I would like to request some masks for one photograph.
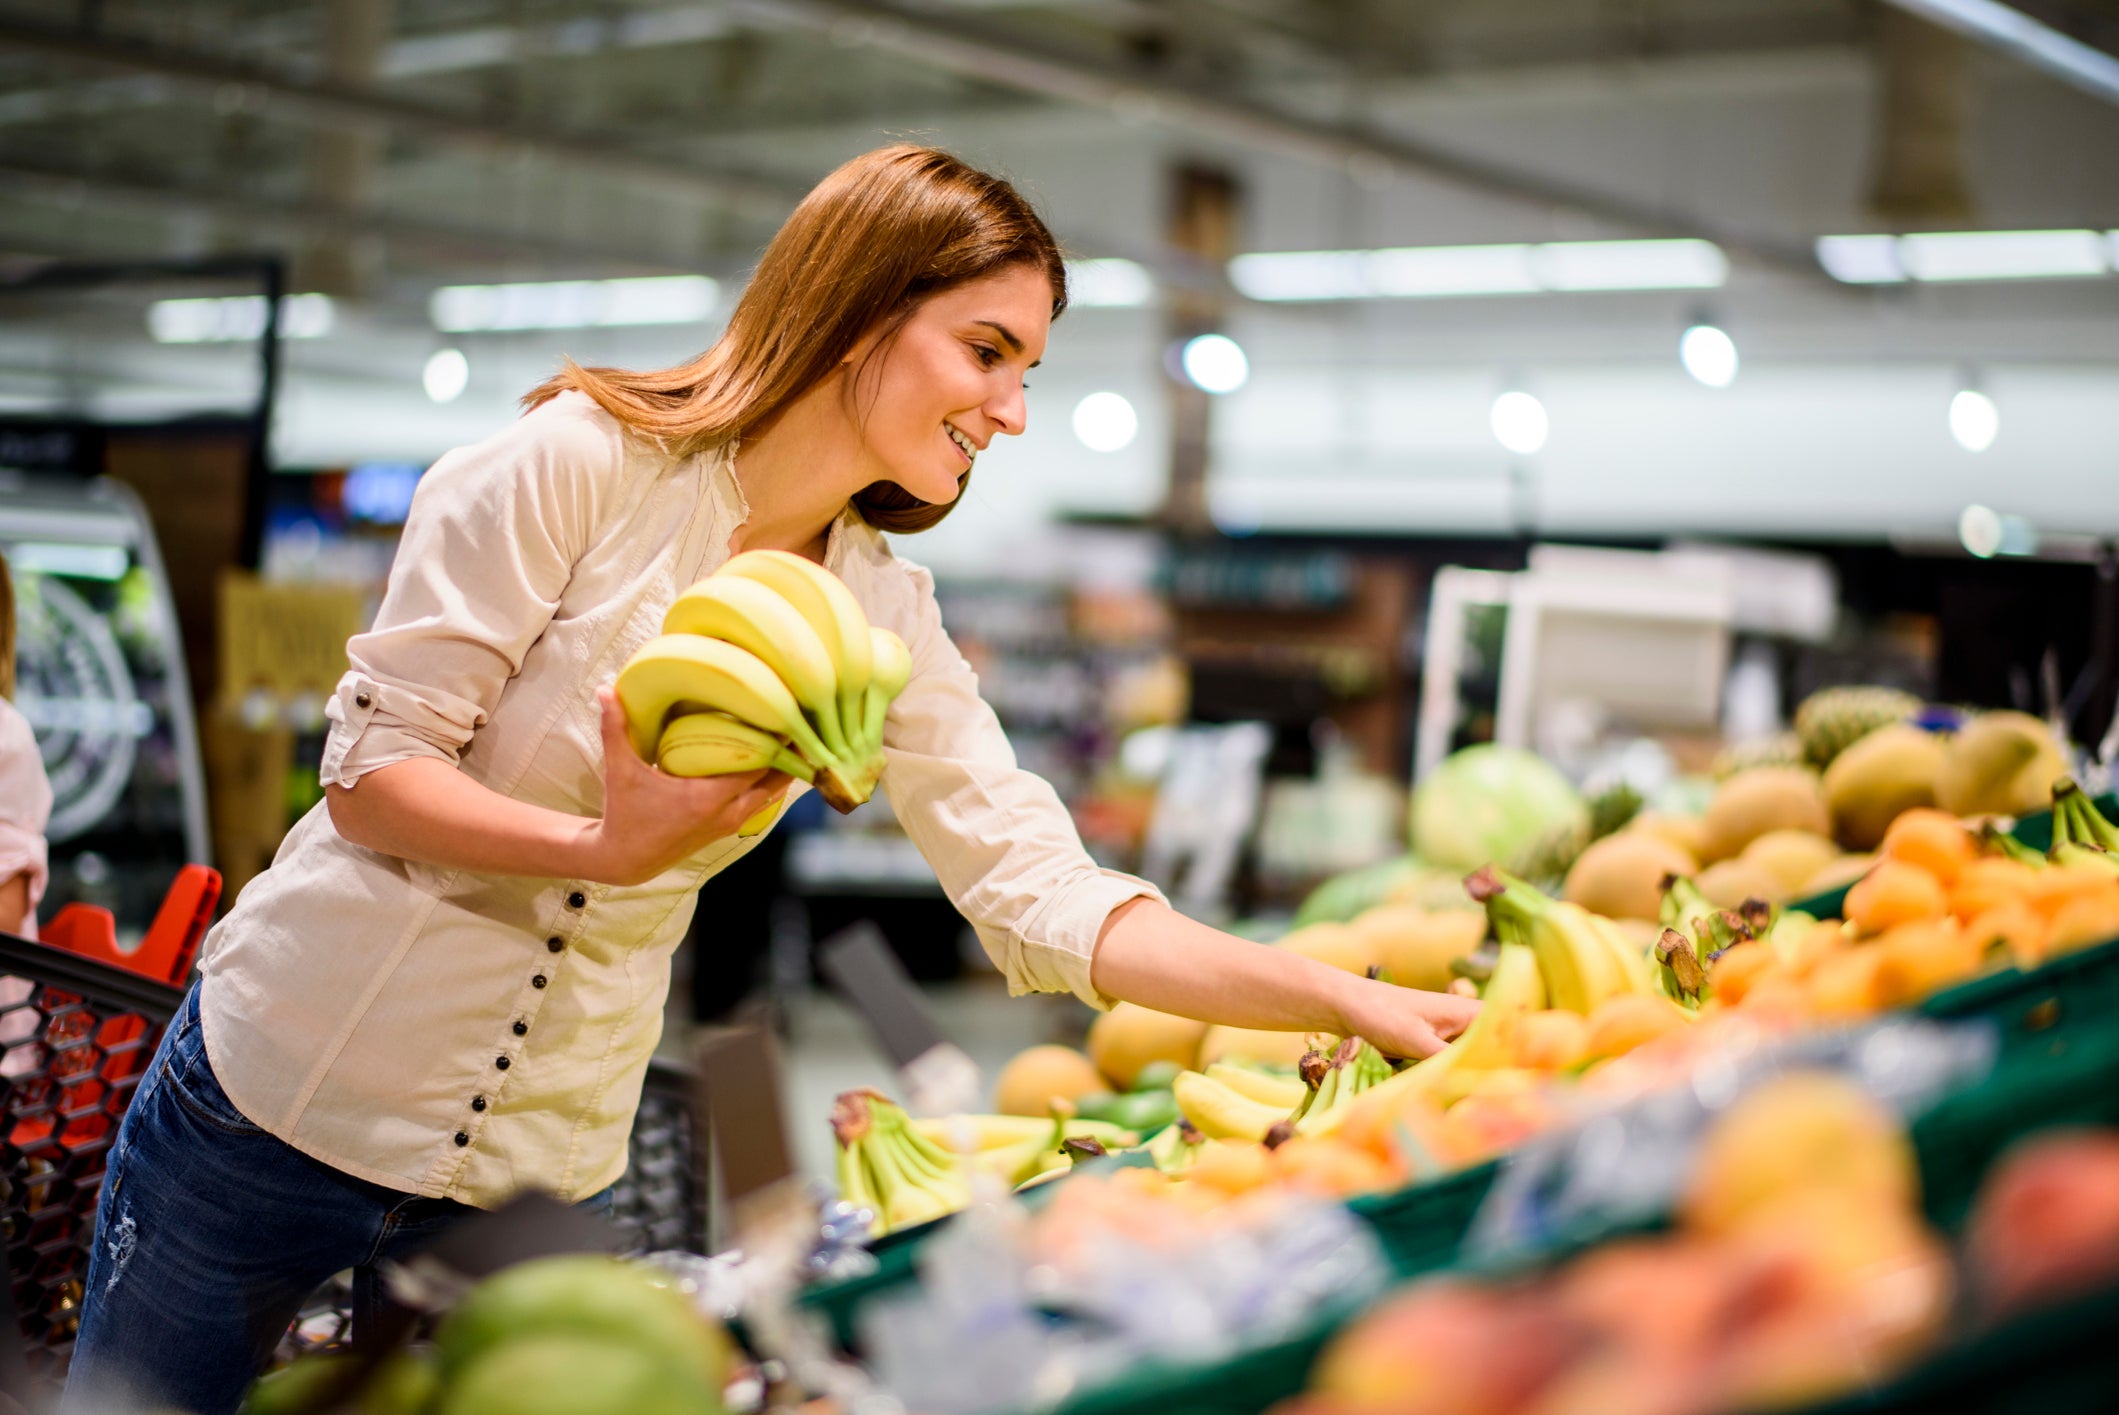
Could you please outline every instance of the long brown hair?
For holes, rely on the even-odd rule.
[[[13,700],[16,684],[16,612],[12,580],[5,554],[0,552],[0,699]]]
[[[644,372],[578,365],[571,361],[522,400],[531,409],[571,388],[587,395],[623,425],[682,455],[766,429],[795,399],[830,374],[864,335],[879,330],[878,350],[924,299],[942,290],[1019,265],[1039,269],[1050,279],[1055,318],[1067,304],[1063,257],[1048,228],[1011,184],[937,149],[905,144],[873,150],[842,165],[811,190],[768,244],[720,339],[698,358],[673,368]],[[921,531],[939,522],[955,504],[927,503],[889,482],[876,482],[854,496],[854,505],[869,524],[891,533]]]

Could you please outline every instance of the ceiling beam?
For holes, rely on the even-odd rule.
[[[2006,4],[1996,0],[1886,0],[1890,4],[1958,32],[2107,102],[2119,104],[2119,55],[2073,36],[2046,19],[2048,11],[2056,21],[2076,17],[2086,24],[2100,23],[2113,44],[2119,44],[2119,20],[2070,14],[2070,7],[2051,4]]]
[[[650,181],[665,190],[687,191],[779,220],[808,189],[776,178],[648,154],[619,138],[461,112],[383,93],[363,85],[297,77],[281,71],[208,53],[5,15],[0,17],[0,46],[113,69],[152,74],[214,93],[233,88],[319,122],[383,127],[391,131],[493,150],[531,154],[578,163],[605,173]]]
[[[957,11],[939,15],[890,0],[733,0],[744,8],[782,20],[801,19],[844,42],[861,44],[947,69],[969,78],[1154,121],[1222,142],[1246,144],[1355,175],[1437,180],[1519,205],[1582,215],[1632,233],[1706,238],[1762,264],[1825,280],[1809,248],[1730,230],[1698,216],[1636,202],[1542,174],[1519,171],[1431,146],[1413,138],[1357,123],[1334,123],[1284,111],[1131,62],[1048,48]]]
[[[64,167],[17,156],[0,157],[0,188],[40,192],[59,204],[96,201],[161,212],[207,212],[246,223],[274,227],[310,239],[368,238],[425,249],[441,256],[469,261],[490,261],[497,251],[534,257],[569,266],[587,264],[632,272],[694,272],[710,263],[679,260],[666,252],[602,241],[581,241],[491,226],[455,223],[315,200],[282,201],[224,187],[174,183],[132,174]]]

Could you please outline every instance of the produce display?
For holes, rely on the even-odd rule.
[[[1845,896],[1844,918],[1819,918],[1751,894],[1727,905],[1707,893],[1708,876],[1667,869],[1696,860],[1650,819],[1586,849],[1569,875],[1569,894],[1625,894],[1626,916],[1611,917],[1487,864],[1462,881],[1468,908],[1431,910],[1385,901],[1344,922],[1313,922],[1277,944],[1344,969],[1415,986],[1468,988],[1489,934],[1494,942],[1474,1024],[1436,1055],[1412,1063],[1385,1057],[1363,1039],[1221,1029],[1122,1003],[1092,1026],[1086,1055],[1050,1045],[1026,1050],[1003,1074],[1006,1104],[1028,1128],[1009,1129],[1006,1144],[952,1144],[949,1135],[995,1135],[994,1117],[958,1117],[919,1131],[878,1097],[860,1103],[887,1116],[885,1154],[869,1131],[835,1116],[845,1194],[874,1210],[877,1233],[935,1219],[969,1204],[978,1172],[1013,1185],[1046,1178],[1114,1142],[1067,1128],[1078,1114],[1131,1127],[1162,1179],[1127,1178],[1194,1208],[1271,1186],[1342,1198],[1395,1189],[1491,1158],[1554,1126],[1685,1078],[1701,1061],[1811,1026],[1842,1023],[1913,1003],[1992,971],[2028,968],[2119,934],[2119,830],[2065,777],[2052,789],[2055,837],[2046,855],[1926,805],[1896,813]],[[1698,825],[1709,847],[1750,859],[1780,897],[1787,879],[1846,859],[1822,834],[1802,828],[1831,818],[1808,767],[1763,766],[1723,782]],[[1653,863],[1661,871],[1639,900],[1605,880],[1583,888],[1583,864],[1599,846],[1630,857],[1600,869],[1614,877]],[[1841,747],[1836,761],[1897,729],[1887,722]]]
[[[1985,1182],[1959,1255],[1922,1219],[1913,1154],[1893,1116],[1859,1090],[1828,1076],[1796,1073],[1744,1096],[1705,1137],[1672,1232],[1612,1241],[1516,1282],[1447,1277],[1406,1289],[1341,1334],[1314,1365],[1310,1391],[1274,1407],[1275,1415],[1606,1415],[1686,1415],[1805,1406],[1885,1383],[1960,1326],[1975,1332],[2010,1314],[2036,1308],[2119,1277],[2119,1131],[2048,1132],[2005,1156]]]
[[[663,633],[636,652],[620,670],[614,687],[639,756],[676,776],[710,776],[772,768],[809,783],[837,810],[848,811],[869,799],[883,770],[882,728],[889,705],[910,680],[909,650],[893,632],[870,625],[854,596],[834,574],[796,554],[764,550],[742,552],[680,596],[664,616]],[[769,824],[777,805],[742,825],[741,834],[755,834]]]

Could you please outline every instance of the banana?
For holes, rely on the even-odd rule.
[[[909,650],[900,637],[890,630],[872,627],[870,631],[873,666],[871,680],[865,695],[860,737],[870,752],[880,749],[884,724],[890,704],[903,691],[911,676],[912,664]]]
[[[722,565],[716,574],[751,579],[779,593],[805,618],[832,655],[838,669],[839,719],[842,724],[865,722],[865,698],[874,668],[873,647],[865,614],[851,592],[835,574],[801,556],[775,549],[740,552]]]
[[[2054,847],[2050,854],[2051,862],[2056,865],[2066,866],[2077,865],[2092,865],[2108,869],[2119,875],[2119,856],[2096,847],[2071,841]]]
[[[1648,952],[1639,946],[1615,921],[1593,913],[1589,917],[1591,930],[1601,939],[1625,980],[1626,991],[1646,995],[1656,995],[1661,992],[1655,964]]]
[[[789,751],[778,737],[722,712],[688,713],[672,719],[663,732],[656,750],[657,764],[662,771],[675,776],[698,777],[775,769],[807,782],[813,779],[815,769]]]
[[[907,1171],[905,1164],[906,1156],[900,1147],[884,1141],[867,1147],[865,1156],[873,1162],[878,1180],[879,1195],[884,1201],[885,1232],[895,1231],[941,1218],[965,1206],[961,1203],[953,1203],[921,1176]]]
[[[750,838],[763,833],[771,826],[785,803],[785,796],[772,801],[741,823],[736,833],[738,838]]]
[[[1350,1105],[1353,1101],[1391,1078],[1391,1066],[1373,1045],[1358,1037],[1349,1037],[1336,1048],[1328,1065],[1327,1074],[1295,1119],[1297,1128],[1304,1133],[1317,1133],[1330,1124],[1329,1117]]]
[[[1252,1099],[1197,1071],[1182,1072],[1173,1084],[1173,1091],[1183,1117],[1209,1138],[1261,1141],[1268,1130],[1288,1117],[1288,1110]]]
[[[2088,851],[2109,853],[2119,849],[2119,829],[2103,817],[2089,797],[2071,778],[2062,777],[2054,786],[2053,841],[2055,853],[2065,844]]]
[[[1513,1068],[1515,1061],[1515,1036],[1521,1016],[1530,1011],[1542,1010],[1547,1004],[1547,986],[1536,955],[1525,945],[1504,940],[1491,976],[1482,996],[1482,1009],[1462,1034],[1445,1048],[1369,1088],[1359,1098],[1361,1106],[1393,1104],[1394,1098],[1410,1095],[1442,1096],[1455,1073]],[[1321,1117],[1306,1133],[1331,1134],[1357,1107],[1340,1105]]]
[[[1204,1074],[1242,1095],[1263,1104],[1277,1106],[1285,1113],[1303,1103],[1309,1090],[1299,1078],[1275,1075],[1225,1062],[1215,1062],[1206,1068]]]
[[[1489,865],[1467,878],[1467,889],[1485,906],[1498,938],[1528,945],[1538,958],[1553,1007],[1588,1015],[1601,1001],[1630,989],[1625,973],[1589,921],[1595,917],[1577,905],[1552,899],[1521,880]]]
[[[765,662],[746,650],[721,640],[680,633],[654,638],[631,658],[616,677],[616,693],[626,715],[632,744],[643,760],[652,760],[665,723],[674,710],[718,709],[767,732],[790,740],[795,751],[822,772],[838,762],[809,724],[788,688]]]
[[[837,1177],[842,1201],[853,1207],[867,1209],[874,1217],[871,1222],[871,1231],[879,1233],[884,1207],[875,1194],[872,1181],[867,1172],[859,1146],[840,1146],[837,1151]]]
[[[741,576],[716,575],[701,581],[682,593],[664,616],[663,634],[689,633],[723,640],[750,651],[775,671],[809,715],[826,746],[841,759],[851,755],[841,717],[838,669],[833,656],[806,618],[782,595],[754,580]]]

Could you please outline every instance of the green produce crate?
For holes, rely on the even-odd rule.
[[[2119,1318],[2119,1291],[2025,1319],[1952,1345],[1890,1385],[1812,1412],[1819,1415],[1967,1409],[1989,1415],[2035,1410],[2040,1415],[2102,1415],[2112,1409],[2119,1344],[2110,1339]],[[2064,1034],[2045,1052],[2007,1056],[1985,1080],[1940,1101],[1910,1127],[1923,1178],[1924,1207],[1931,1222],[1946,1232],[1961,1228],[1982,1176],[1995,1159],[2024,1135],[2058,1124],[2119,1123],[2119,1034],[2077,1030]],[[1213,1366],[1148,1368],[1064,1402],[1051,1415],[1253,1415],[1303,1389],[1316,1356],[1352,1314],[1326,1315],[1310,1330]],[[1557,1244],[1544,1261],[1557,1262],[1611,1238],[1661,1227],[1651,1223],[1588,1223]],[[1400,1267],[1401,1277],[1453,1266],[1452,1252],[1423,1268]],[[1962,1406],[1940,1398],[1962,1381],[1973,1404]],[[1417,1191],[1364,1202],[1372,1206],[1411,1202]],[[2027,1402],[2010,1400],[2017,1390],[2037,1397]],[[1451,1177],[1469,1183],[1477,1170]]]
[[[2030,971],[2008,970],[1979,978],[1929,997],[1918,1009],[1924,1015],[1944,1020],[1986,1018],[1996,1023],[2004,1053],[2049,1047],[2064,1033],[2085,1026],[2112,1025],[2119,1016],[2119,939],[2056,958]]]
[[[1454,1263],[1463,1238],[1497,1177],[1499,1162],[1489,1162],[1385,1194],[1366,1196],[1352,1200],[1348,1207],[1373,1229],[1395,1274],[1402,1279]]]

